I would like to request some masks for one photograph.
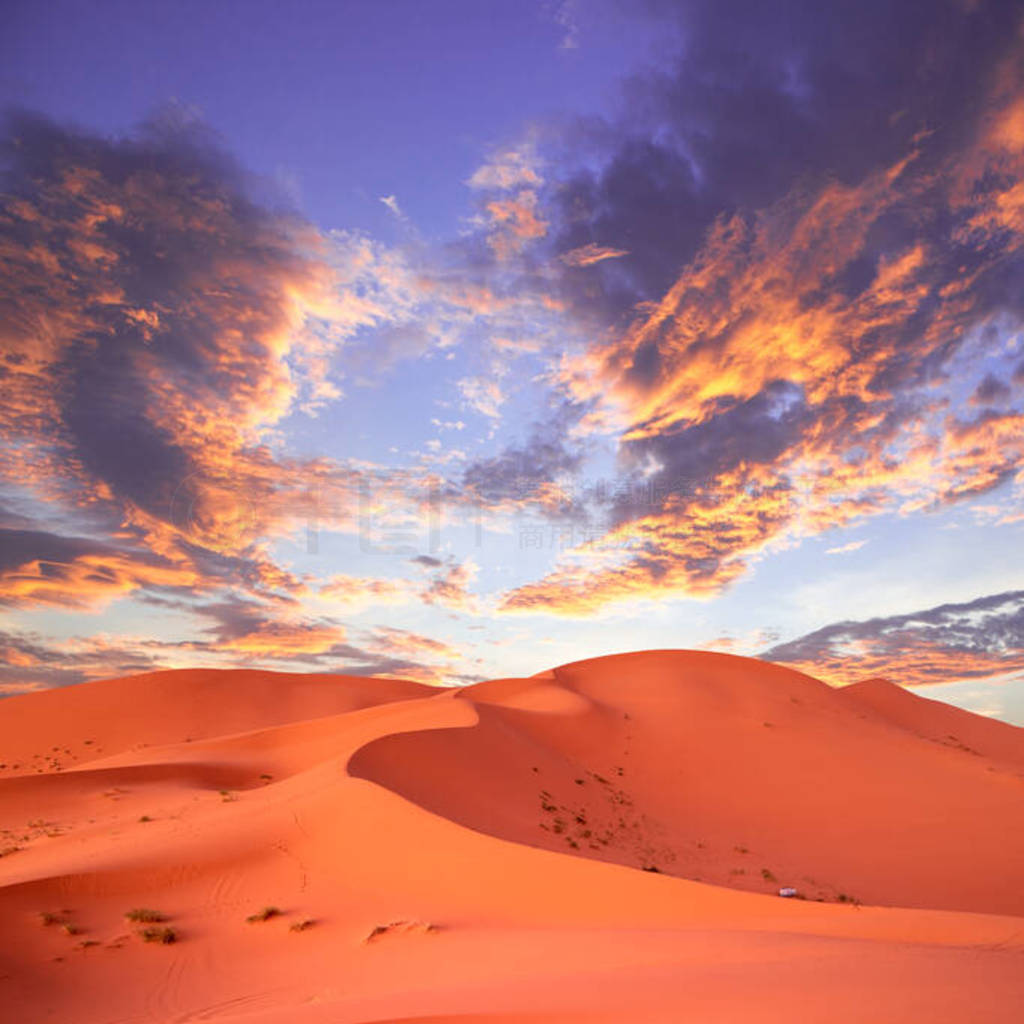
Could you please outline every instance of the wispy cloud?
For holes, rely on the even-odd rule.
[[[861,549],[868,541],[862,539],[849,542],[845,544],[828,548],[825,553],[831,555],[847,554]]]
[[[382,204],[384,204],[393,215],[400,220],[405,220],[405,215],[400,206],[396,196],[393,193],[388,195],[379,197]]]
[[[599,245],[595,243],[589,243],[564,253],[560,257],[561,261],[569,266],[580,267],[590,266],[611,259],[617,259],[629,255],[628,250]]]

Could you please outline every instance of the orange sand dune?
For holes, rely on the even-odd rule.
[[[694,652],[648,652],[576,663],[534,676],[445,691],[388,680],[186,671],[96,683],[0,701],[0,829],[0,1018],[21,1022],[223,1022],[322,1024],[481,1022],[1017,1021],[1024,990],[1024,733],[877,683],[839,692],[791,670],[748,659]],[[156,910],[177,941],[144,943],[127,911]],[[779,885],[796,885],[806,900],[778,899]]]
[[[151,745],[219,736],[349,711],[359,707],[432,694],[433,688],[410,681],[335,675],[299,674],[249,670],[170,670],[38,692],[0,702],[0,734],[4,740],[0,778],[72,767],[121,751]]]

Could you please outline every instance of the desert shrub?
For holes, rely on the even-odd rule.
[[[761,873],[764,880],[771,882],[775,882],[776,878],[770,870],[766,868],[762,868]]]
[[[314,926],[315,920],[307,918],[294,923],[290,926],[289,931],[294,932],[302,932]]]
[[[266,906],[259,911],[247,917],[246,920],[249,923],[253,923],[264,922],[274,917],[281,915],[282,911],[278,908],[274,906]]]
[[[146,908],[137,908],[126,912],[125,916],[128,921],[139,923],[158,923],[166,920],[166,915],[158,911]]]
[[[139,935],[145,943],[174,944],[177,940],[177,934],[173,928],[169,927],[160,927],[153,926],[140,930]]]

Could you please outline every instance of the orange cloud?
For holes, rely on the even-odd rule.
[[[348,608],[359,608],[377,605],[402,604],[414,599],[415,591],[409,581],[392,579],[357,577],[346,575],[334,575],[319,587],[319,596],[334,604]]]
[[[629,255],[628,250],[599,245],[595,243],[589,243],[564,253],[560,258],[562,262],[569,266],[578,267],[590,266],[606,260],[619,258]]]
[[[445,565],[434,575],[420,595],[424,603],[442,606],[453,610],[472,611],[476,609],[476,597],[467,589],[479,571],[477,565],[468,559],[463,562]]]
[[[260,623],[252,630],[228,637],[215,644],[215,648],[244,654],[284,659],[298,655],[319,655],[330,651],[344,640],[346,633],[342,627],[329,624],[310,622],[266,621]]]
[[[498,259],[507,259],[521,251],[527,243],[545,236],[548,225],[537,212],[538,205],[537,194],[529,190],[522,190],[516,196],[503,199],[495,199],[487,203],[485,207],[493,226],[487,240]]]
[[[935,164],[921,138],[904,158],[855,182],[796,188],[786,199],[756,214],[738,212],[715,222],[698,252],[660,301],[643,307],[630,327],[581,353],[563,356],[556,382],[588,410],[579,432],[618,432],[622,463],[635,471],[652,466],[663,496],[645,509],[614,505],[609,533],[562,558],[553,573],[504,595],[501,609],[585,616],[612,602],[671,593],[699,597],[715,594],[766,551],[883,511],[911,513],[986,491],[1017,472],[1024,456],[1024,423],[1018,411],[974,410],[955,391],[955,382],[970,371],[972,331],[998,322],[1004,270],[1024,253],[1024,221],[1017,220],[1015,193],[1024,174],[1024,150],[1017,146],[1019,94],[999,85],[968,149]]]

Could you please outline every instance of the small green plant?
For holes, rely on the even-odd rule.
[[[140,930],[139,935],[145,943],[174,944],[177,940],[177,933],[172,927],[160,927],[153,926]]]
[[[290,926],[289,931],[294,932],[301,932],[307,930],[315,925],[315,919],[306,918],[296,922]]]
[[[770,870],[766,868],[762,868],[761,873],[764,880],[771,882],[778,881],[774,875]]]
[[[145,908],[136,908],[126,912],[125,916],[128,921],[135,923],[157,923],[166,921],[166,915],[156,910]]]
[[[283,912],[275,906],[266,906],[259,911],[247,917],[246,920],[249,923],[255,923],[264,922],[274,917],[280,916]]]
[[[63,915],[53,912],[46,911],[39,914],[40,921],[43,926],[50,926],[63,923]]]

